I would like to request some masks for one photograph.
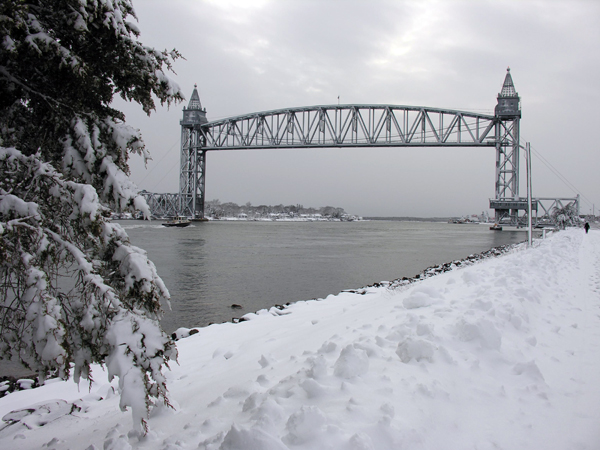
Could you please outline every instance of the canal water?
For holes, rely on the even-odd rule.
[[[168,228],[161,226],[161,222],[121,221],[133,244],[145,249],[171,293],[171,310],[166,309],[162,324],[167,333],[181,327],[191,328],[225,321],[278,304],[325,297],[347,289],[359,288],[380,281],[388,281],[405,276],[413,276],[429,266],[451,261],[498,246],[526,240],[526,232],[521,230],[494,232],[487,225],[373,220],[353,222],[290,222],[214,221],[194,224],[185,228]],[[231,308],[234,303],[242,308]]]
[[[150,222],[129,220],[119,222],[127,232],[133,245],[145,249],[171,293],[171,309],[165,308],[162,326],[169,334],[180,327],[192,328],[231,320],[247,313],[285,303],[324,297],[348,289],[354,289],[378,282],[413,276],[430,266],[455,260],[499,246],[526,240],[526,230],[493,232],[487,225],[381,220],[350,222],[294,222],[214,221],[194,224],[185,228],[165,228],[160,220]],[[11,361],[0,361],[0,376],[31,377],[29,372]],[[241,305],[241,309],[230,307],[234,304]]]

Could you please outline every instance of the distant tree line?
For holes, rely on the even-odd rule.
[[[285,215],[291,217],[297,217],[303,215],[312,215],[319,214],[326,217],[337,218],[341,218],[346,215],[345,210],[339,207],[327,206],[318,208],[308,207],[299,204],[295,205],[262,205],[254,206],[249,202],[241,206],[232,202],[221,203],[218,199],[205,202],[205,215],[209,217],[219,218],[224,217],[236,217],[244,213],[249,217],[267,217],[271,215]]]

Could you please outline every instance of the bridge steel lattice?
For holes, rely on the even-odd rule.
[[[494,116],[449,110],[421,107],[386,105],[331,105],[283,109],[233,117],[208,123],[201,128],[206,140],[204,150],[228,150],[276,148],[376,147],[467,147],[496,146]]]
[[[446,109],[395,105],[328,105],[288,108],[242,115],[209,122],[206,117],[206,110],[202,108],[196,86],[188,106],[183,110],[181,152],[180,190],[176,200],[177,208],[169,211],[170,215],[183,215],[194,218],[204,218],[206,155],[208,151],[255,149],[392,147],[492,147],[496,149],[496,198],[490,201],[490,207],[496,210],[496,220],[509,219],[516,224],[519,209],[526,209],[526,202],[519,197],[519,140],[520,102],[508,70],[494,115]]]
[[[152,214],[159,217],[166,217],[178,215],[180,204],[180,195],[173,193],[163,193],[159,194],[142,191],[140,193],[146,201]]]
[[[549,225],[554,223],[553,213],[557,210],[563,210],[567,207],[573,208],[578,217],[580,213],[580,196],[578,195],[574,198],[535,198],[539,206],[536,221],[539,224]]]

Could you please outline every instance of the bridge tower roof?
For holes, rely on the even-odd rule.
[[[199,94],[197,88],[197,83],[196,85],[195,83],[193,92],[188,105],[188,109],[198,110],[202,110],[202,106],[200,101]]]
[[[200,100],[196,83],[194,89],[187,108],[184,105],[183,110],[183,119],[184,120],[180,121],[180,125],[185,128],[192,128],[200,126],[208,122],[206,115],[206,109],[203,109]]]
[[[521,117],[520,102],[520,98],[515,89],[509,67],[507,71],[502,89],[497,98],[497,105],[495,109],[495,115],[503,120],[515,120]]]
[[[509,68],[508,66],[507,71],[501,92],[498,97],[518,97],[510,72],[510,66]]]

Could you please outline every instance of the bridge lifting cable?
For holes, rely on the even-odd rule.
[[[179,165],[179,161],[176,161],[163,176],[155,185],[155,186],[159,186],[162,181],[173,171],[173,169]]]
[[[548,169],[561,181],[569,188],[582,197],[586,202],[589,206],[593,206],[593,202],[588,198],[556,168],[536,149],[531,145],[529,146],[533,152]]]
[[[175,146],[179,144],[179,140],[178,140],[173,143],[173,144],[169,149],[156,163],[149,171],[147,171],[145,176],[140,180],[139,184],[142,184],[146,179],[154,170],[155,168],[159,167],[161,162],[168,156],[170,156],[171,153]],[[159,183],[156,183],[154,187],[155,187],[164,179],[164,175],[159,182]],[[174,166],[168,171],[171,172]],[[180,162],[178,161],[177,160],[176,165]]]

